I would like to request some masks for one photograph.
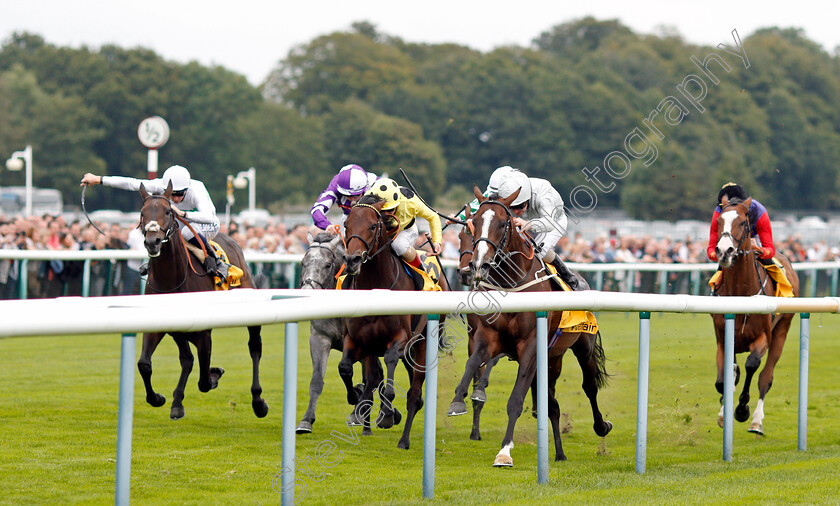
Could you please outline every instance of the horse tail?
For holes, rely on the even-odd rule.
[[[597,331],[594,340],[594,345],[592,351],[592,358],[597,366],[594,375],[594,380],[596,385],[599,390],[607,386],[608,380],[610,376],[606,370],[606,356],[602,344],[600,331]]]

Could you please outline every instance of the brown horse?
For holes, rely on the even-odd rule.
[[[758,380],[759,399],[748,431],[763,435],[764,399],[772,384],[774,369],[780,357],[794,314],[740,314],[735,316],[734,350],[736,354],[749,351],[745,364],[746,375],[744,385],[734,415],[736,420],[743,422],[749,418],[749,390],[754,373],[758,370],[763,356],[767,352],[768,358]],[[719,239],[716,250],[721,270],[721,280],[717,294],[724,296],[750,296],[759,294],[774,295],[771,279],[754,254],[750,236],[750,223],[748,213],[752,200],[741,201],[724,196],[721,205],[722,211],[718,218]],[[721,314],[711,315],[714,322],[717,344],[717,377],[715,385],[719,393],[723,394],[725,317]],[[799,296],[799,280],[788,259],[780,253],[775,256],[782,264],[795,296]],[[718,416],[718,424],[723,427],[723,405]],[[736,373],[735,380],[737,385],[740,374],[736,361],[734,365]]]
[[[553,291],[553,286],[543,264],[534,254],[534,250],[515,229],[509,204],[517,197],[518,192],[506,198],[494,200],[483,197],[476,186],[474,192],[480,204],[473,221],[475,233],[473,244],[473,259],[470,263],[472,273],[480,291],[489,285],[499,289],[522,291]],[[516,421],[521,414],[524,399],[528,389],[535,383],[536,367],[536,313],[469,314],[468,324],[474,329],[474,352],[467,361],[464,374],[456,390],[453,403],[462,403],[467,393],[467,387],[480,365],[501,354],[506,354],[519,364],[517,377],[507,405],[508,423],[501,450],[494,461],[494,466],[512,466],[513,433]],[[594,432],[600,436],[606,436],[612,428],[612,423],[604,420],[597,404],[597,391],[606,384],[605,358],[598,335],[576,332],[562,332],[549,350],[548,407],[555,443],[555,460],[565,460],[560,435],[560,408],[555,396],[555,383],[561,372],[563,354],[571,348],[583,368],[583,389],[590,401],[594,419]],[[549,329],[558,329],[563,311],[553,311],[548,314]]]
[[[171,183],[163,195],[149,195],[141,183],[140,191],[143,201],[139,225],[145,236],[144,244],[150,258],[146,293],[184,293],[202,291],[213,291],[215,287],[214,276],[205,272],[201,263],[192,258],[187,250],[171,205]],[[181,375],[173,394],[170,416],[173,420],[182,418],[184,414],[183,400],[186,383],[195,362],[189,344],[195,345],[199,363],[199,391],[206,392],[216,387],[224,369],[210,366],[212,344],[211,339],[211,329],[194,332],[169,332],[178,347],[181,366]],[[144,382],[147,402],[156,408],[165,404],[165,397],[154,391],[151,382],[151,356],[167,332],[148,332],[143,334],[143,344],[138,368]],[[262,389],[259,382],[259,363],[262,351],[261,326],[250,326],[249,331],[249,349],[253,363],[252,396],[252,407],[257,417],[265,417],[269,407],[261,397]],[[241,280],[241,287],[253,288],[253,281],[242,252],[237,243],[224,234],[218,234],[214,239],[228,255],[230,263],[241,268],[244,274]]]
[[[369,414],[374,389],[378,390],[382,403],[382,411],[377,420],[377,427],[388,428],[394,425],[393,402],[395,395],[394,373],[398,362],[402,359],[410,379],[407,401],[406,423],[398,447],[408,450],[410,430],[416,413],[424,405],[421,395],[425,372],[426,348],[424,339],[414,336],[422,336],[426,325],[426,315],[392,315],[347,318],[342,358],[339,364],[339,372],[346,385],[348,403],[363,406],[360,414],[365,421],[363,434],[370,434]],[[365,195],[352,209],[345,222],[347,237],[345,259],[348,276],[342,288],[358,290],[385,289],[401,291],[414,290],[415,285],[402,260],[392,252],[388,227],[390,220],[381,210],[384,201],[374,195]],[[353,386],[353,365],[356,361],[374,359],[383,355],[387,373],[387,382],[380,383],[382,377],[377,377],[377,369],[372,363],[365,366],[364,391],[360,400]],[[441,288],[448,290],[445,276],[440,276]]]

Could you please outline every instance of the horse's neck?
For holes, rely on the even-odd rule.
[[[167,243],[163,245],[159,256],[150,259],[149,270],[154,274],[155,286],[161,290],[174,289],[182,284],[189,261],[188,254],[180,234],[176,232]]]
[[[530,280],[538,262],[535,258],[532,250],[530,255],[523,252],[531,249],[517,233],[512,232],[511,239],[504,261],[501,266],[494,269],[498,274],[500,278],[496,280],[499,286],[511,288],[524,283]]]
[[[761,284],[761,280],[758,271],[755,258],[752,254],[745,254],[738,257],[730,268],[722,270],[722,295],[741,296],[748,296],[755,295],[760,292]]]
[[[359,273],[356,277],[354,288],[363,289],[389,288],[393,282],[393,288],[399,289],[399,284],[397,281],[403,268],[402,264],[403,262],[397,255],[392,253],[389,247],[384,249],[374,256],[369,258],[367,262],[362,265]]]

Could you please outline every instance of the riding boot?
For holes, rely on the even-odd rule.
[[[580,291],[587,288],[581,287],[577,277],[565,264],[560,258],[559,255],[555,255],[554,259],[550,262],[557,270],[557,272],[560,277],[569,287],[573,291]]]
[[[203,265],[207,273],[215,276],[219,279],[217,283],[220,287],[227,278],[228,272],[228,265],[221,261],[216,255],[215,251],[211,245],[195,237],[194,237],[188,241],[198,247],[202,247],[200,241],[204,242],[204,249],[206,252],[206,256]]]

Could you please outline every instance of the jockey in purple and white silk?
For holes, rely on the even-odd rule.
[[[375,174],[366,172],[360,165],[350,164],[342,167],[313,205],[311,209],[311,213],[315,226],[325,231],[332,225],[326,215],[330,208],[335,204],[341,208],[345,216],[349,214],[352,204],[368,190],[377,178]]]

